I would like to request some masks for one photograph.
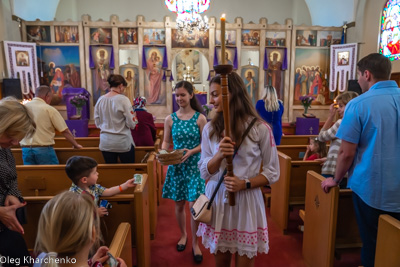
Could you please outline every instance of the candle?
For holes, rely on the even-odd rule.
[[[220,17],[221,25],[221,54],[222,64],[224,64],[226,63],[225,56],[225,23],[226,21],[225,14],[222,14],[221,19]]]
[[[203,93],[205,90],[205,85],[203,85]]]

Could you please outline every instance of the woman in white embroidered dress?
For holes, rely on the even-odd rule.
[[[224,123],[222,110],[221,79],[219,75],[215,76],[210,83],[210,102],[216,108],[217,114],[204,128],[202,135],[200,169],[202,178],[209,180],[206,186],[206,195],[210,198],[226,165],[225,157],[234,153],[235,145],[240,144],[243,134],[254,117],[259,119],[252,128],[244,139],[233,161],[233,169],[235,176],[231,177],[226,176],[216,195],[212,209],[212,218],[209,224],[200,223],[197,235],[202,237],[203,245],[215,255],[216,266],[231,266],[231,259],[234,254],[236,266],[254,266],[255,256],[259,253],[269,253],[267,221],[264,203],[260,187],[276,182],[279,178],[279,166],[276,148],[271,128],[259,118],[248,94],[243,81],[239,75],[233,72],[228,77],[231,132],[232,139],[224,136]],[[226,196],[228,192],[235,192],[235,206],[230,206]]]

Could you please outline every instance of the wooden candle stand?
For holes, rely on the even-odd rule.
[[[229,101],[228,78],[228,74],[232,72],[234,66],[225,64],[223,65],[218,65],[214,67],[216,73],[221,75],[221,85],[223,109],[224,124],[225,132],[225,136],[231,137],[230,124]],[[225,158],[227,163],[226,167],[228,176],[234,176],[233,169],[233,165],[232,163],[233,157],[229,156]],[[229,206],[235,206],[235,196],[233,192],[228,192],[229,202]]]

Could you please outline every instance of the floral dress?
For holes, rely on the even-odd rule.
[[[184,163],[169,166],[167,171],[166,180],[164,184],[162,197],[171,199],[177,201],[186,200],[192,202],[196,200],[201,193],[204,193],[205,187],[205,181],[200,176],[200,172],[197,165],[200,158],[200,153],[196,153],[188,158]],[[193,149],[199,145],[201,136],[200,129],[197,124],[197,120],[200,114],[199,112],[196,112],[190,120],[182,120],[177,117],[176,113],[172,113],[171,116],[173,121],[172,128],[172,137],[174,145],[174,149]]]

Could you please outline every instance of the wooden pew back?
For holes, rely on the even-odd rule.
[[[109,246],[109,251],[114,257],[118,258],[118,257],[123,259],[127,265],[128,266],[133,266],[132,261],[132,248],[131,229],[131,225],[126,222],[122,222],[124,223],[120,223]],[[110,266],[107,264],[103,265],[106,266]]]
[[[271,216],[278,225],[278,226],[285,234],[287,229],[289,214],[289,207],[296,205],[304,205],[305,200],[306,184],[307,171],[312,170],[321,173],[321,163],[314,161],[293,161],[290,157],[279,151],[278,150],[278,155],[280,167],[280,177],[278,181],[271,185]]]
[[[400,221],[394,218],[389,215],[381,215],[379,218],[378,230],[376,251],[375,258],[375,267],[383,267],[398,266],[400,262],[400,255],[399,251],[400,245]]]
[[[100,164],[96,167],[99,174],[99,178],[97,183],[107,188],[115,186],[123,183],[132,178],[135,173],[143,174],[148,174],[149,198],[151,230],[151,235],[153,239],[155,236],[157,221],[157,186],[158,182],[157,177],[157,167],[154,153],[149,156],[147,163],[121,164]],[[68,190],[72,183],[65,172],[65,165],[17,165],[18,185],[23,196],[36,196],[43,195],[47,196],[55,195],[65,190]]]
[[[307,145],[309,142],[309,138],[312,137],[317,137],[317,135],[283,135],[281,139],[281,141],[280,145]]]
[[[148,179],[147,175],[143,175],[142,185],[137,185],[131,194],[119,194],[115,196],[105,198],[114,206],[110,210],[110,216],[101,218],[101,226],[105,244],[110,244],[114,235],[118,228],[120,223],[127,222],[133,226],[134,230],[131,237],[137,249],[137,266],[141,266],[146,267],[150,266],[150,225],[149,220]],[[25,199],[27,202],[27,217],[28,224],[24,225],[25,233],[24,238],[29,249],[33,248],[36,237],[39,217],[44,206],[54,195],[48,196],[26,196]],[[132,256],[128,259],[132,260]]]
[[[67,148],[55,148],[55,151],[60,164],[65,164],[70,157],[75,156],[85,156],[90,157],[96,160],[98,164],[105,164],[104,158],[101,152],[98,147],[85,147],[81,149]],[[135,148],[135,163],[141,163],[147,154],[147,157],[150,153],[155,151],[153,147],[140,146]],[[22,148],[11,148],[12,152],[16,162],[16,165],[23,165],[22,154]]]
[[[348,189],[339,190],[339,187],[332,187],[328,194],[322,190],[321,183],[326,178],[313,171],[309,171],[307,175],[307,181],[304,224],[303,247],[303,256],[306,263],[309,267],[329,266],[333,266],[334,260],[334,253],[336,248],[360,247],[361,244],[352,201],[352,191]]]

